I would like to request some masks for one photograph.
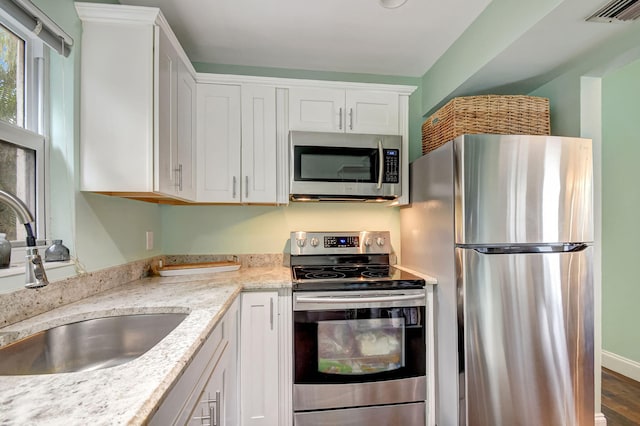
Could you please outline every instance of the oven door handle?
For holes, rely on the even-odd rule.
[[[325,303],[329,304],[334,303],[361,303],[384,302],[389,302],[413,300],[425,300],[425,294],[412,294],[410,295],[398,295],[382,296],[360,297],[339,296],[313,297],[297,296],[296,301],[300,303]]]

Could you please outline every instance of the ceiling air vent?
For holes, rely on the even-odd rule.
[[[592,22],[614,22],[631,21],[640,17],[640,0],[612,0],[599,9],[599,10],[585,20],[587,21]]]

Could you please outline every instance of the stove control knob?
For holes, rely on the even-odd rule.
[[[384,246],[385,242],[385,238],[381,237],[378,237],[376,240],[376,244],[379,246]]]
[[[314,237],[310,239],[310,245],[313,247],[317,247],[319,243],[319,242],[318,238]]]
[[[300,247],[304,247],[306,243],[306,238],[298,238],[297,237],[296,242],[299,248]]]
[[[370,247],[372,245],[372,241],[371,238],[366,238],[364,242],[364,244],[366,247]]]

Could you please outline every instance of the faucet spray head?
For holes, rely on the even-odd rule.
[[[25,287],[31,289],[43,287],[47,285],[48,281],[41,257],[36,247],[28,247],[25,264],[26,274],[26,282]]]

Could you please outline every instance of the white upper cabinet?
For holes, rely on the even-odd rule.
[[[177,106],[177,135],[178,139],[177,148],[177,154],[178,162],[177,173],[179,180],[176,184],[177,192],[183,199],[196,200],[196,81],[183,63],[179,63],[178,71]]]
[[[195,80],[181,60],[176,49],[172,44],[164,31],[157,31],[158,41],[158,77],[159,86],[156,91],[158,95],[157,146],[153,149],[157,155],[155,173],[155,177],[160,192],[189,200],[195,200],[195,176],[194,172],[195,136]]]
[[[399,96],[397,93],[381,92],[373,92],[362,90],[347,90],[346,93],[345,123],[346,131],[354,133],[385,134],[391,134],[395,135],[400,134],[399,121]]]
[[[229,85],[204,83],[197,85],[197,147],[198,169],[197,202],[233,203],[276,203],[276,181],[277,177],[276,160],[276,120],[275,87],[252,85]]]
[[[400,134],[399,119],[398,93],[352,89],[298,87],[292,87],[290,91],[290,112],[289,125],[291,130],[320,131],[377,134]]]
[[[344,132],[345,127],[344,124],[345,90],[341,89],[335,89],[313,88],[302,87],[289,89],[290,99],[290,116],[289,125],[292,130],[324,131],[331,132]]]
[[[80,190],[100,192],[145,199],[175,198],[188,200],[193,199],[193,123],[188,124],[193,115],[193,94],[194,72],[177,40],[158,9],[105,4],[75,3],[83,25],[81,69],[80,146]]]
[[[240,201],[240,190],[239,186],[241,155],[241,131],[240,86],[209,84],[197,84],[197,167],[198,171],[197,182],[197,201],[204,202],[236,203]]]
[[[276,146],[276,92],[274,87],[250,85],[242,85],[242,177],[242,201],[250,203],[275,203],[277,189],[276,185],[277,171]]]

